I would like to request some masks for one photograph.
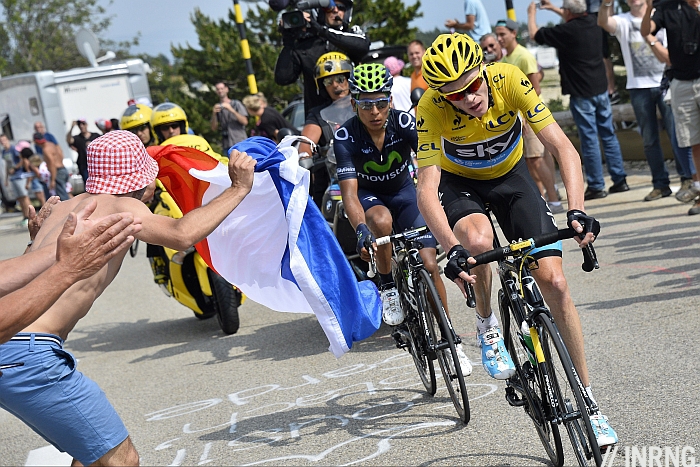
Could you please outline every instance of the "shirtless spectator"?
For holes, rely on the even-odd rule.
[[[34,133],[41,133],[47,141],[51,142],[58,145],[58,142],[54,135],[46,131],[46,127],[42,121],[36,121],[34,124]],[[43,156],[41,148],[35,145],[36,154]]]
[[[87,314],[94,302],[114,279],[126,254],[124,249],[95,274],[71,287],[39,318],[0,347],[0,355],[11,362],[23,362],[23,366],[3,371],[0,381],[0,407],[16,415],[59,449],[65,451],[84,465],[138,465],[139,457],[120,418],[98,386],[75,369],[76,362],[73,356],[62,348],[63,342],[79,320]],[[141,230],[133,235],[141,241],[183,251],[209,235],[252,189],[255,160],[244,153],[232,150],[228,167],[232,186],[205,205],[177,219],[153,214],[143,202],[153,196],[158,167],[136,135],[127,131],[111,131],[93,141],[88,148],[88,167],[90,174],[85,193],[54,206],[52,215],[45,221],[32,246],[32,251],[53,246],[63,231],[66,218],[95,202],[95,218],[126,212],[141,220]],[[52,369],[50,373],[62,377],[46,380],[47,367]]]
[[[69,177],[68,172],[63,163],[63,153],[60,147],[56,144],[47,141],[41,133],[34,133],[34,143],[42,149],[44,160],[50,173],[49,189],[55,192],[58,197],[63,201],[70,199],[66,187]]]
[[[133,234],[140,229],[140,223],[134,223],[133,215],[126,213],[113,214],[96,222],[89,219],[97,204],[93,200],[76,214],[71,212],[62,227],[56,243],[46,248],[42,248],[22,256],[0,261],[0,344],[7,342],[11,337],[37,319],[72,285],[91,276],[98,271],[111,259],[129,248],[134,239]],[[54,196],[42,209],[38,216],[30,216],[30,227],[33,219],[49,217],[45,214],[58,200]],[[1,360],[0,365],[0,376],[7,365],[12,363]],[[30,239],[37,234],[32,234],[30,229]]]

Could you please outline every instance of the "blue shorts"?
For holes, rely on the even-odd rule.
[[[0,381],[0,406],[17,417],[59,450],[67,453],[85,465],[92,464],[126,439],[128,433],[122,421],[97,384],[76,370],[76,361],[72,354],[62,349],[62,339],[54,335],[20,333],[4,344],[0,345],[0,367],[22,362],[23,365],[1,370]]]
[[[365,212],[375,205],[382,205],[389,209],[393,219],[393,225],[395,233],[403,232],[405,230],[425,226],[426,224],[418,208],[416,190],[412,178],[407,177],[406,181],[396,194],[375,194],[365,189],[358,189],[358,197]],[[432,233],[428,233],[417,238],[422,244],[424,248],[436,248],[437,242]]]

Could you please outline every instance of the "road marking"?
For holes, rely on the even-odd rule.
[[[69,454],[58,451],[54,446],[50,445],[48,446],[30,451],[26,461],[25,466],[70,466],[73,459]]]

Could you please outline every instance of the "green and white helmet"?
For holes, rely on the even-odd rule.
[[[390,93],[393,85],[393,77],[384,65],[375,63],[369,63],[356,66],[352,71],[349,80],[350,93],[355,97],[361,93],[370,93],[379,92]]]

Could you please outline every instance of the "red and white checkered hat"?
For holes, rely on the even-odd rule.
[[[97,138],[89,144],[87,148],[88,178],[85,189],[88,193],[124,194],[140,190],[153,182],[158,174],[158,166],[156,161],[149,155],[140,139],[134,134],[128,131],[116,130],[107,133]]]

